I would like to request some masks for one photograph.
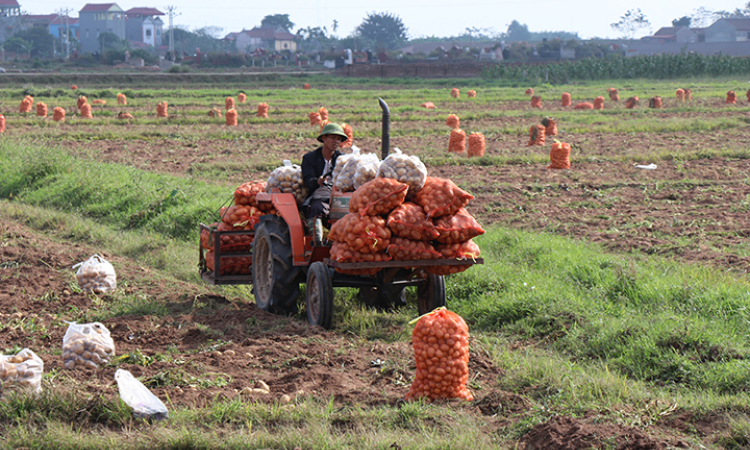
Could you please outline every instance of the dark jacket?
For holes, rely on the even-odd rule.
[[[325,167],[325,160],[323,157],[322,151],[323,147],[322,146],[304,155],[301,166],[303,179],[305,186],[309,189],[308,196],[312,195],[319,186],[317,179],[323,175],[323,171]],[[340,151],[336,150],[332,156],[331,169],[334,167],[337,159],[342,153]]]

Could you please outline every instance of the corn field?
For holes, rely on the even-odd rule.
[[[482,70],[482,76],[491,81],[499,79],[532,82],[566,83],[575,80],[633,79],[637,78],[654,79],[671,79],[707,76],[750,76],[750,58],[719,55],[678,54],[680,55],[658,55],[629,57],[612,56],[605,59],[593,58],[555,63],[532,65],[513,65],[506,63],[501,63]]]

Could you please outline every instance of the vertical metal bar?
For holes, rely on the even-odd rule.
[[[388,155],[390,150],[390,113],[389,108],[385,101],[381,98],[378,98],[379,103],[382,110],[382,138],[381,136],[382,144],[381,159],[385,159]]]

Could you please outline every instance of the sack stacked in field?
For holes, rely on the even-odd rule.
[[[332,175],[332,182],[334,187],[341,192],[347,192],[353,190],[353,180],[356,169],[356,164],[354,164],[348,168],[346,167],[350,160],[358,158],[360,154],[360,149],[356,146],[352,146],[351,149],[352,149],[351,153],[341,155],[336,159],[336,163]]]
[[[26,347],[15,355],[0,355],[0,385],[4,391],[17,388],[30,388],[36,393],[41,392],[41,383],[44,365],[43,361],[34,352]]]
[[[378,262],[391,260],[391,257],[384,252],[368,253],[367,254],[354,251],[344,242],[333,242],[330,251],[330,256],[332,260],[343,263],[360,262]],[[342,269],[337,267],[335,270],[340,273],[352,275],[375,275],[381,268]]]
[[[416,363],[416,373],[415,378],[405,399],[409,401],[422,398],[432,401],[439,399],[451,399],[456,398],[472,401],[474,397],[467,387],[469,372],[468,366],[469,358],[469,334],[468,327],[463,319],[459,315],[442,308],[421,317],[414,328],[412,335],[412,342]]]
[[[409,187],[405,184],[389,178],[375,178],[357,189],[351,197],[349,204],[349,211],[363,216],[368,215],[386,215],[404,202]]]
[[[452,215],[447,215],[439,217],[434,220],[435,229],[440,233],[436,240],[443,244],[450,244],[467,241],[485,232],[473,216],[471,216],[463,207],[459,211]]]
[[[432,177],[428,177],[423,188],[414,196],[414,202],[422,206],[428,218],[434,218],[449,214],[455,214],[460,208],[464,208],[474,197],[457,186],[451,180]]]
[[[76,277],[79,287],[86,292],[92,292],[97,294],[110,292],[116,289],[117,284],[115,271],[113,265],[97,254],[95,254],[85,261],[77,264],[72,268],[77,268]]]
[[[362,253],[375,253],[385,251],[389,244],[392,235],[391,231],[386,225],[386,221],[383,217],[375,215],[360,216],[359,214],[349,213],[342,218],[334,223],[331,228],[328,237],[331,241],[344,242],[354,251]]]
[[[471,240],[462,242],[458,242],[450,244],[439,244],[434,247],[441,255],[441,259],[451,259],[466,260],[470,259],[474,260],[480,256],[480,250],[478,245]],[[436,275],[447,275],[461,272],[466,270],[471,266],[467,265],[446,265],[442,266],[434,266],[426,267],[425,270]]]
[[[236,257],[221,257],[219,262],[220,266],[219,273],[221,275],[238,275],[242,274],[245,275],[251,273],[252,257]],[[205,258],[206,267],[210,272],[215,272],[215,254],[213,250],[206,251]]]
[[[74,322],[69,324],[68,328],[64,336],[62,345],[63,357],[63,364],[66,369],[84,368],[95,369],[109,362],[115,354],[115,347],[109,331],[104,325],[98,322],[85,324],[78,324]]]
[[[395,260],[403,261],[410,260],[422,260],[439,259],[442,253],[437,252],[433,245],[427,241],[420,241],[407,239],[399,237],[393,237],[387,248],[387,253]]]
[[[428,219],[424,210],[421,206],[411,202],[405,202],[390,213],[387,220],[387,224],[395,236],[418,241],[430,241],[437,238],[440,234],[435,227],[432,221]]]
[[[415,193],[423,187],[427,177],[427,170],[424,164],[417,156],[408,156],[402,153],[400,149],[394,147],[394,152],[387,156],[380,164],[377,175],[379,177],[390,178],[408,185],[410,193]]]
[[[282,193],[292,193],[298,204],[302,204],[307,197],[308,191],[304,184],[303,180],[301,167],[292,163],[288,160],[284,160],[283,165],[275,169],[271,174],[267,181],[266,188],[266,192],[271,192],[273,188],[278,188]]]
[[[366,183],[376,178],[381,163],[377,155],[373,153],[359,155],[361,156],[356,159],[356,166],[352,181],[355,190]]]

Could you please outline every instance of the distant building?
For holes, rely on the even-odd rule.
[[[88,3],[79,12],[80,43],[82,52],[94,52],[101,51],[100,44],[98,39],[101,33],[110,32],[117,36],[121,39],[125,39],[125,12],[115,3],[106,3],[98,4]]]
[[[143,7],[137,7],[126,11],[126,39],[131,42],[146,44],[155,47],[162,46],[163,22],[158,16],[164,16],[165,14],[155,8]]]
[[[711,25],[705,29],[705,42],[731,42],[748,41],[750,34],[750,17],[745,17],[741,18],[727,18],[719,19]]]
[[[0,42],[4,42],[10,36],[21,28],[21,12],[19,3],[15,0],[0,0]]]
[[[236,33],[229,33],[224,39],[234,42],[236,49],[240,52],[244,52],[249,53],[259,49],[274,51],[285,51],[296,52],[297,48],[296,36],[292,34],[280,27],[255,27],[250,30],[246,30]]]
[[[661,27],[653,36],[649,36],[642,38],[645,40],[656,43],[666,43],[670,42],[685,43],[691,43],[698,42],[698,34],[692,29],[686,26],[681,26],[679,27]]]

